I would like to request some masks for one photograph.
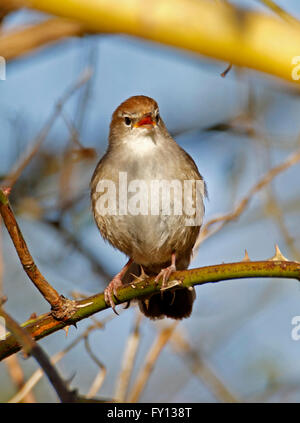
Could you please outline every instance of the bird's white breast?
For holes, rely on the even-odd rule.
[[[126,141],[126,145],[130,150],[136,154],[140,154],[142,155],[156,152],[158,146],[154,137],[150,135],[146,135],[138,134],[139,135],[129,137]]]

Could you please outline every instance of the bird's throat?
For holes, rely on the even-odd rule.
[[[136,137],[127,137],[129,138],[125,141],[126,143],[126,147],[133,151],[136,154],[152,154],[156,152],[157,150],[157,141],[154,135],[155,134],[150,134],[140,135]]]

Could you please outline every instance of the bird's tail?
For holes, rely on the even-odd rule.
[[[191,289],[187,288],[183,288],[170,291],[164,291],[160,293],[152,295],[151,297],[144,300],[139,301],[139,308],[143,314],[151,319],[160,319],[166,317],[177,319],[181,319],[189,317],[192,311],[193,303],[196,297],[194,288]]]

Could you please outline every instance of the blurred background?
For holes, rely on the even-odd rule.
[[[111,113],[122,101],[132,95],[143,94],[154,98],[159,103],[161,115],[175,140],[193,157],[207,183],[209,198],[206,202],[205,224],[214,217],[230,212],[267,172],[300,148],[300,110],[299,91],[277,79],[234,66],[225,77],[219,76],[229,65],[186,52],[126,36],[105,34],[75,37],[7,63],[6,80],[0,80],[0,176],[4,182],[32,148],[32,158],[13,186],[10,200],[25,239],[38,266],[49,282],[61,293],[70,298],[74,295],[90,295],[103,291],[109,280],[126,263],[126,257],[103,241],[93,221],[89,196],[89,181],[97,162],[106,150]],[[78,343],[56,364],[61,375],[83,394],[95,396],[107,399],[117,398],[147,402],[225,402],[229,401],[298,402],[300,397],[300,342],[292,339],[292,318],[300,314],[300,287],[296,280],[258,278],[223,282],[196,287],[197,299],[191,316],[174,327],[171,319],[155,322],[140,318],[136,305],[124,310],[119,306],[119,318],[109,309],[79,323],[77,329],[71,327],[67,336],[62,330],[38,342],[51,357],[78,339]],[[253,195],[249,204],[238,218],[202,241],[191,266],[196,267],[243,260],[246,248],[252,260],[264,260],[274,255],[274,245],[278,244],[283,254],[292,260],[300,260],[300,164],[281,173],[264,188]],[[32,313],[42,314],[48,311],[48,306],[24,273],[7,231],[3,227],[1,243],[1,289],[8,298],[6,309],[19,323],[27,320]],[[9,401],[38,368],[33,358],[26,359],[20,353],[0,364],[0,402]],[[27,10],[19,10],[5,17],[0,28],[2,32],[45,20],[47,15]],[[57,402],[57,396],[44,376],[22,400],[41,402]],[[299,1],[277,0],[279,4],[295,17],[300,17]],[[125,351],[134,353],[136,347],[136,354],[128,376],[121,375]],[[270,13],[265,6],[256,1],[235,1],[231,4]],[[148,359],[153,365],[153,371],[146,376],[141,373]],[[158,348],[168,329],[173,334],[164,347]],[[93,324],[97,324],[86,339],[83,332]],[[141,389],[136,387],[137,379],[145,377]],[[136,344],[132,347],[133,330]],[[16,378],[16,368],[21,375]]]

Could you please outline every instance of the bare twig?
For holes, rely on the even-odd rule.
[[[51,358],[51,362],[53,366],[60,361],[65,355],[77,345],[87,336],[93,331],[97,329],[103,329],[105,323],[101,321],[94,320],[96,321],[91,325],[80,335],[65,348],[61,351],[56,354]],[[44,374],[43,369],[40,368],[35,371],[16,395],[15,395],[7,402],[14,403],[21,402],[26,395],[30,393],[30,392],[34,387],[40,380]]]
[[[285,161],[274,167],[267,172],[250,190],[246,196],[238,203],[234,210],[228,213],[212,219],[207,222],[203,227],[195,244],[194,249],[196,253],[200,245],[204,240],[213,235],[222,229],[225,225],[234,220],[238,218],[246,208],[253,196],[272,181],[276,176],[289,168],[300,161],[300,151],[296,151],[289,156]]]
[[[300,256],[300,253],[296,247],[294,238],[290,234],[286,224],[285,223],[284,214],[281,206],[277,198],[272,181],[271,181],[265,189],[264,204],[262,208],[266,216],[274,220],[277,225],[292,258],[297,260]],[[258,130],[256,129],[254,133],[256,135],[254,147],[256,147],[255,152],[261,159],[261,166],[258,166],[260,161],[257,161],[258,173],[263,169],[265,173],[272,168],[271,149],[271,142],[270,138],[266,136],[262,130]],[[256,149],[257,147],[261,147],[262,144],[263,148]]]
[[[299,24],[299,22],[295,17],[291,15],[287,12],[281,7],[276,4],[273,0],[258,0],[259,2],[263,4],[275,13],[284,20],[290,23],[296,24],[295,23]]]
[[[90,79],[81,91],[79,96],[74,118],[76,122],[76,128],[80,134],[83,128],[85,121],[86,116],[89,110],[89,103],[91,99],[93,92],[94,79]],[[99,51],[97,37],[90,46],[90,39],[88,44],[89,49],[86,54],[86,57],[82,58],[85,64],[96,71],[98,63],[98,55]]]
[[[300,260],[300,251],[296,246],[294,237],[290,234],[286,224],[284,220],[284,216],[283,212],[270,185],[267,191],[267,196],[265,208],[267,213],[272,217],[277,224],[280,231],[288,249],[290,253],[295,260]]]
[[[106,282],[110,281],[114,275],[108,273],[99,262],[96,256],[88,249],[83,245],[82,246],[81,240],[77,238],[75,234],[71,232],[62,224],[60,220],[56,221],[52,221],[48,219],[46,219],[43,221],[56,230],[59,235],[68,243],[87,259],[90,263],[94,272],[98,273]]]
[[[189,343],[185,338],[178,328],[174,333],[171,338],[171,343],[176,353],[183,357],[184,361],[189,367],[192,374],[200,378],[200,379],[207,387],[213,394],[217,399],[223,402],[229,403],[238,402],[236,398],[232,394],[225,385],[210,367],[206,363],[199,355],[197,350],[193,349]]]
[[[0,35],[0,55],[4,57],[8,61],[13,60],[21,56],[23,56],[33,52],[38,49],[47,45],[51,45],[71,36],[81,36],[86,32],[83,25],[79,22],[61,18],[52,18],[24,28],[19,28],[5,32]]]
[[[107,373],[105,365],[101,362],[93,352],[91,349],[90,344],[88,339],[88,335],[87,334],[84,338],[85,346],[86,350],[91,358],[96,364],[99,368],[99,370],[93,382],[91,387],[88,392],[86,396],[87,398],[91,398],[95,396],[101,387],[103,383]]]
[[[0,9],[0,26],[3,20],[6,16],[7,15],[19,7],[18,6],[16,3],[9,0],[1,0]],[[0,29],[0,34],[1,32],[1,27]]]
[[[24,374],[23,370],[19,362],[18,356],[17,355],[13,355],[13,356],[8,357],[5,361],[8,371],[13,382],[15,386],[18,390],[22,389],[25,383]],[[23,398],[23,402],[28,403],[35,403],[36,401],[33,393],[32,392],[28,392]]]
[[[12,240],[21,263],[28,276],[46,300],[51,306],[54,311],[63,307],[64,300],[52,286],[47,282],[36,265],[29,251],[20,229],[5,194],[0,189],[0,212],[6,227]]]
[[[23,328],[16,322],[0,307],[0,314],[5,320],[6,325],[9,330],[14,334],[22,346],[26,354],[32,355],[43,369],[61,401],[64,402],[76,402],[76,396],[75,392],[69,390],[64,382],[56,370],[52,365],[48,357],[38,344],[34,341],[25,329]]]
[[[84,149],[84,146],[81,144],[79,134],[75,126],[65,111],[62,111],[61,116],[65,124],[69,130],[70,134],[70,138],[71,142],[75,144],[76,147],[80,149]]]
[[[36,154],[42,144],[46,138],[51,128],[58,117],[59,116],[64,105],[71,96],[83,85],[91,78],[92,74],[92,70],[88,68],[82,72],[76,81],[69,87],[61,98],[57,103],[53,112],[40,132],[33,143],[21,158],[17,162],[13,167],[11,171],[6,177],[1,186],[12,188],[15,183]]]
[[[142,317],[142,313],[138,313],[132,332],[128,335],[127,344],[123,356],[121,370],[119,377],[117,379],[117,385],[115,391],[115,397],[117,401],[121,402],[125,402],[127,392],[131,377],[135,359],[140,341],[140,325]]]
[[[9,204],[6,194],[0,190],[0,211],[5,224],[14,244],[20,260],[26,273],[45,298],[50,304],[55,317],[59,319],[66,319],[74,310],[75,302],[64,298],[58,294],[56,290],[47,282],[35,264],[30,254],[25,241],[19,228]],[[30,149],[14,167],[5,180],[4,185],[9,185],[4,191],[9,192],[12,187],[38,150],[41,144],[46,137],[55,120],[59,115],[64,104],[75,91],[91,77],[91,70],[87,69],[81,74],[79,79],[67,90],[63,97],[59,100],[53,113],[45,126]]]
[[[227,76],[228,72],[232,69],[232,63],[230,63],[224,71],[220,74],[223,78]]]
[[[138,401],[147,383],[156,363],[159,356],[165,346],[170,339],[174,331],[177,326],[178,322],[176,321],[166,328],[162,329],[155,340],[145,360],[145,363],[139,374],[133,387],[131,392],[128,397],[128,401],[134,403]]]

